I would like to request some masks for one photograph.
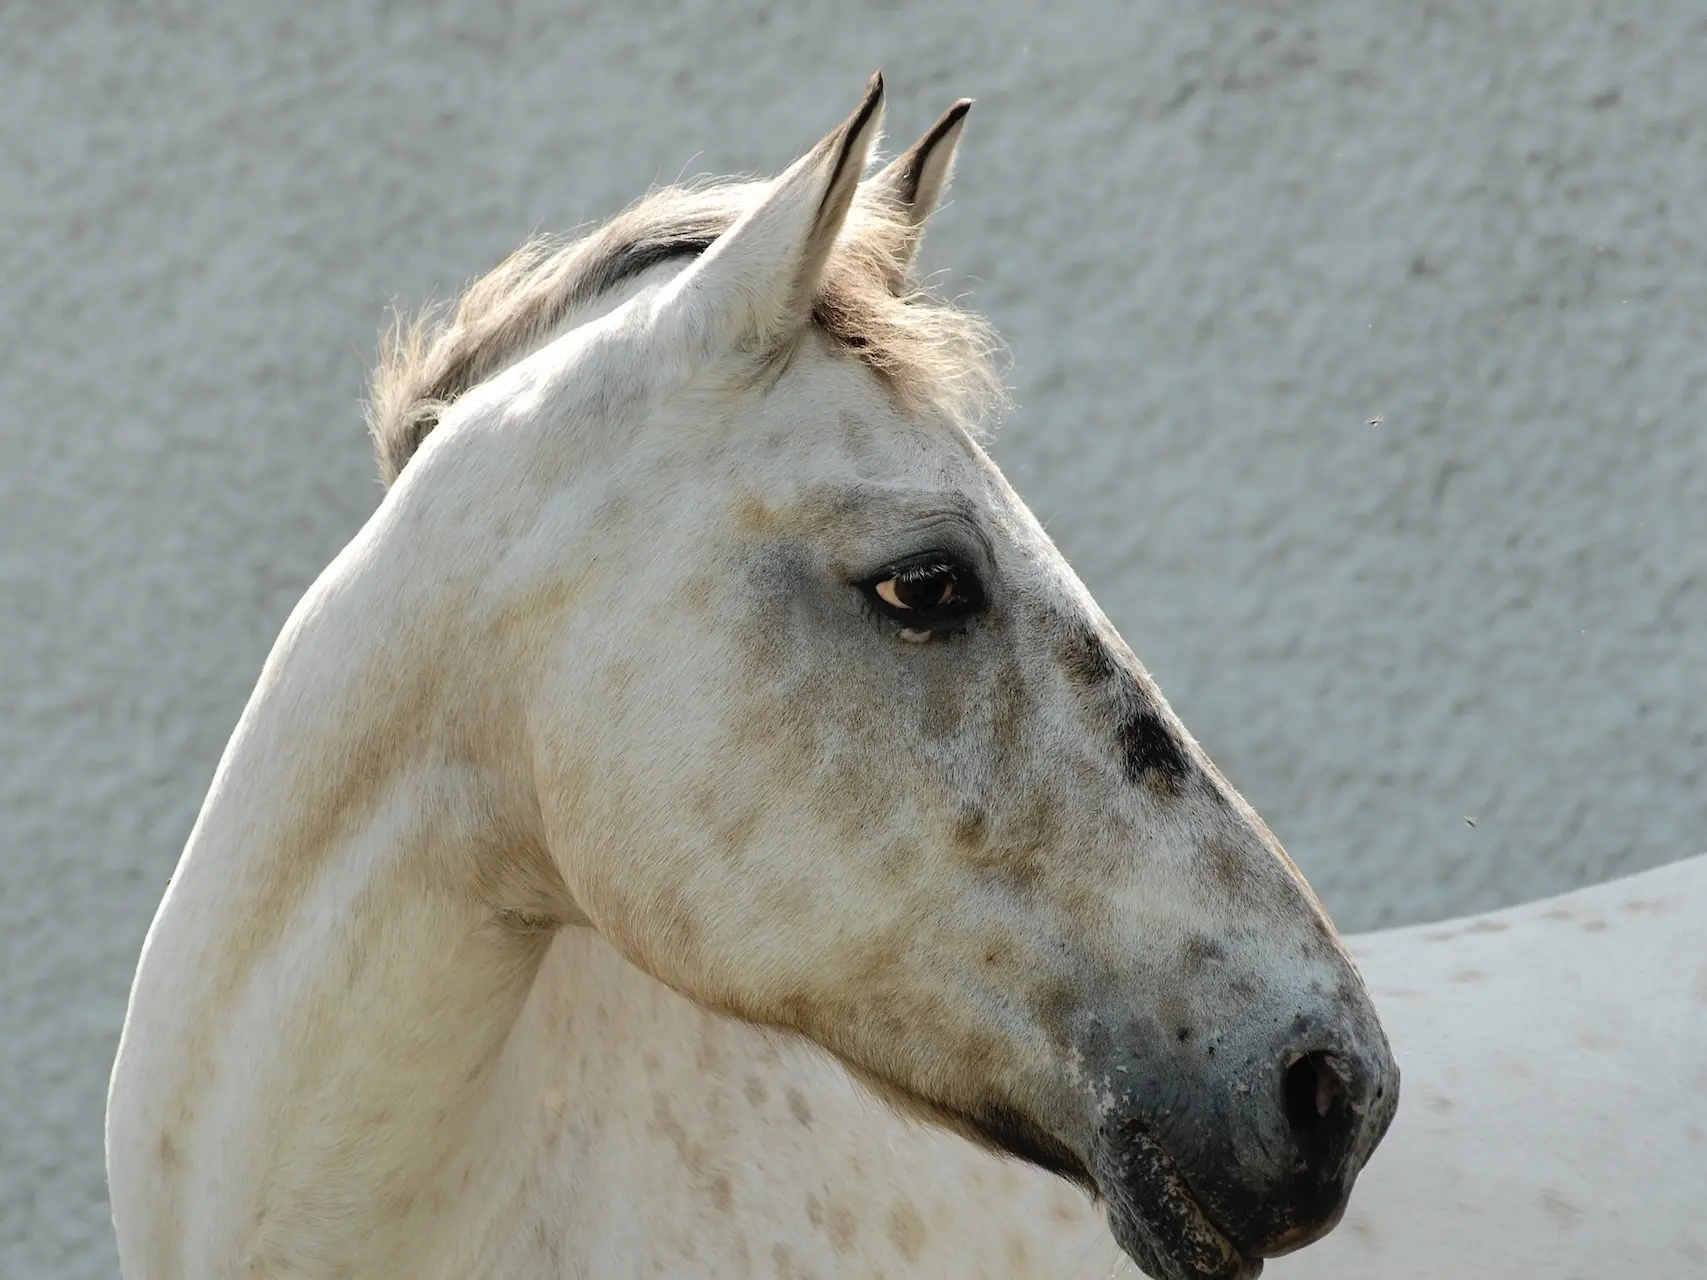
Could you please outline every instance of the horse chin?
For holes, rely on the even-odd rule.
[[[900,1111],[926,1118],[989,1148],[1075,1183],[1105,1203],[1109,1227],[1118,1245],[1152,1280],[1254,1280],[1263,1272],[1263,1258],[1242,1254],[1208,1218],[1165,1149],[1137,1124],[1117,1124],[1098,1138],[1088,1162],[1019,1111],[1001,1106],[972,1110],[950,1107],[854,1068],[854,1073]]]
[[[1255,1280],[1263,1270],[1263,1258],[1243,1255],[1208,1218],[1165,1150],[1140,1128],[1123,1125],[1119,1151],[1099,1142],[1089,1165],[1014,1110],[988,1109],[975,1116],[931,1105],[937,1119],[992,1148],[1080,1185],[1106,1203],[1108,1223],[1118,1245],[1154,1280]]]
[[[1210,1221],[1166,1151],[1143,1130],[1124,1125],[1118,1149],[1100,1141],[1094,1158],[1096,1189],[1106,1204],[1110,1229],[1120,1247],[1154,1280],[1255,1280],[1263,1271],[1263,1259],[1245,1255]]]

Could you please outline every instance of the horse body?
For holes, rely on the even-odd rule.
[[[1344,1223],[1320,1246],[1272,1264],[1273,1275],[1308,1280],[1437,1280],[1500,1280],[1515,1276],[1707,1276],[1707,949],[1707,855],[1640,874],[1478,917],[1353,937],[1349,941],[1406,1067],[1407,1104],[1360,1184]]]
[[[453,318],[405,337],[377,378],[374,422],[390,493],[292,614],[237,728],[144,947],[109,1094],[107,1160],[121,1257],[127,1277],[536,1276],[1012,1268],[1055,1247],[1125,1252],[1164,1280],[1239,1280],[1331,1229],[1397,1104],[1398,1075],[1362,981],[1317,901],[1268,831],[1191,738],[968,429],[992,384],[976,322],[909,292],[918,233],[946,180],[964,104],[879,176],[863,179],[882,103],[877,82],[852,118],[776,181],[655,195],[581,242],[523,254],[471,289]],[[1105,1199],[1106,1226],[1065,1190],[988,1160],[974,1142],[1064,1177]],[[861,1157],[860,1133],[884,1133],[894,1167]],[[841,1071],[915,1122],[897,1127]]]
[[[476,1193],[482,1212],[494,1215],[483,1237],[484,1265],[462,1274],[536,1276],[1016,1277],[1108,1276],[1123,1260],[1099,1212],[1082,1192],[1061,1179],[894,1112],[858,1085],[842,1067],[805,1041],[709,1013],[630,965],[588,930],[562,933],[553,943],[510,1047],[527,1083],[516,1092],[515,1123],[504,1135],[512,1176],[485,1182]]]

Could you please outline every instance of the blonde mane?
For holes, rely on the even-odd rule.
[[[398,320],[383,336],[372,381],[367,420],[382,480],[390,485],[445,411],[457,398],[546,342],[572,313],[655,265],[700,254],[772,187],[771,182],[726,181],[658,189],[613,218],[581,235],[535,237],[470,286],[452,307],[432,306]],[[906,404],[943,413],[977,435],[1005,403],[999,342],[985,320],[922,287],[910,274],[911,245],[918,232],[900,208],[878,191],[861,189],[826,268],[813,306],[814,327],[873,369]]]

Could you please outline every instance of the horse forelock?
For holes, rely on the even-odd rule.
[[[430,306],[411,316],[400,316],[384,336],[371,385],[367,419],[382,480],[391,485],[446,409],[464,394],[544,344],[569,317],[659,264],[700,256],[771,184],[764,182],[725,181],[655,190],[622,213],[580,235],[535,237],[474,283],[450,306]],[[983,318],[927,290],[911,274],[913,228],[902,211],[880,192],[862,188],[822,275],[812,309],[813,326],[864,363],[910,408],[936,410],[977,434],[991,421],[1005,398],[995,335]]]

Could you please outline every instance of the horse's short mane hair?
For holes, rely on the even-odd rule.
[[[699,255],[771,186],[768,182],[724,182],[657,189],[620,214],[582,235],[535,237],[470,286],[452,308],[429,307],[412,318],[400,318],[385,336],[372,380],[368,419],[382,478],[388,486],[455,400],[542,344],[569,314],[662,262]],[[915,286],[909,264],[916,230],[897,206],[878,192],[861,189],[824,271],[812,311],[816,328],[871,367],[907,404],[935,408],[975,432],[1003,401],[1003,383],[994,358],[1000,347],[983,319]]]

